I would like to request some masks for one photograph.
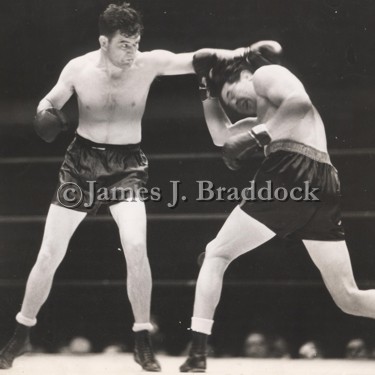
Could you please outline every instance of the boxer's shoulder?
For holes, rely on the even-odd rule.
[[[62,72],[62,75],[66,81],[73,83],[77,81],[75,80],[83,74],[81,74],[84,70],[86,73],[91,72],[90,67],[94,67],[97,65],[98,57],[98,51],[94,51],[74,58],[69,61],[64,68]]]
[[[282,91],[294,90],[300,92],[305,92],[304,86],[298,78],[291,72],[286,68],[279,65],[268,65],[257,69],[253,76],[253,81],[254,87],[257,93],[261,95],[267,92],[273,91],[275,88],[282,89]]]
[[[93,58],[92,56],[88,56],[91,54],[87,54],[85,55],[79,56],[72,59],[66,64],[63,70],[66,76],[67,75],[72,76],[79,72],[81,70],[88,65]]]
[[[280,78],[294,76],[288,69],[282,66],[278,65],[266,65],[261,67],[254,72],[254,80],[258,80],[257,81],[269,78],[274,79],[276,76],[276,78]]]
[[[67,63],[66,68],[70,69],[72,71],[78,71],[81,69],[86,68],[89,66],[94,66],[98,64],[100,57],[100,53],[97,49],[97,51],[92,51],[80,56],[73,58]]]

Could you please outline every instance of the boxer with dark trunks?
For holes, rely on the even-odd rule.
[[[102,203],[108,204],[111,213],[118,227],[127,266],[127,290],[135,321],[133,327],[135,335],[135,360],[147,371],[160,371],[160,366],[153,353],[149,332],[153,329],[150,320],[150,309],[152,282],[146,247],[146,215],[144,201],[136,194],[148,181],[148,161],[140,148],[141,134],[141,123],[150,86],[153,80],[159,75],[174,75],[195,73],[192,64],[193,53],[176,54],[163,50],[144,52],[138,50],[141,34],[143,28],[139,13],[125,3],[121,5],[110,4],[99,18],[100,49],[71,60],[64,68],[57,83],[39,104],[34,124],[37,134],[47,142],[52,142],[60,132],[67,129],[67,122],[61,109],[72,95],[76,94],[79,110],[79,123],[75,138],[69,147],[60,170],[57,188],[48,212],[42,244],[37,260],[29,276],[21,311],[16,315],[17,325],[13,336],[0,353],[0,369],[10,368],[15,358],[28,348],[30,328],[36,324],[36,316],[49,294],[55,272],[65,255],[71,237],[87,213],[95,213]],[[91,204],[89,181],[95,181],[97,189],[118,189],[120,194],[109,201],[96,200]],[[234,51],[215,50],[217,54],[226,57],[238,56],[245,52],[243,48]]]
[[[204,372],[206,368],[207,339],[211,332],[215,310],[220,300],[224,273],[229,264],[239,256],[256,248],[277,235],[283,238],[293,238],[302,240],[313,261],[318,268],[327,287],[337,305],[346,313],[375,319],[375,290],[359,290],[354,279],[348,250],[345,242],[340,210],[340,185],[337,171],[331,163],[327,150],[325,130],[322,120],[300,81],[288,70],[278,64],[281,46],[274,42],[265,46],[261,43],[254,45],[246,58],[240,58],[207,65],[208,57],[198,52],[194,57],[194,67],[202,79],[203,105],[207,124],[214,143],[222,148],[224,161],[231,170],[238,170],[258,150],[264,150],[265,158],[254,178],[257,192],[271,182],[274,189],[283,188],[290,192],[292,188],[304,189],[306,181],[317,191],[315,199],[261,200],[251,201],[246,199],[232,211],[214,240],[207,245],[203,262],[197,282],[192,323],[192,345],[188,358],[180,368],[180,372]],[[232,125],[220,102],[247,117]],[[221,102],[212,93],[220,96]]]

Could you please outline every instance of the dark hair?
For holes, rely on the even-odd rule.
[[[99,16],[99,29],[100,35],[106,36],[110,38],[118,31],[122,34],[128,37],[136,36],[141,34],[143,30],[143,26],[140,13],[131,7],[129,3],[124,2],[123,4],[119,5],[114,4],[110,4],[103,13]]]
[[[221,60],[212,68],[211,77],[217,90],[221,91],[223,86],[226,82],[233,83],[240,79],[240,75],[243,70],[247,70],[253,73],[259,68],[266,65],[277,64],[281,64],[280,56],[277,54],[269,53],[268,49],[264,49],[261,51],[252,51],[249,49],[243,56],[228,60]]]
[[[242,57],[229,60],[222,60],[217,63],[213,68],[210,75],[216,92],[220,93],[225,83],[234,83],[240,79],[240,75],[243,70],[248,70],[254,72],[253,67],[243,58]]]

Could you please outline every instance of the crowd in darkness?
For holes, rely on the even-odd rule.
[[[256,359],[263,359],[267,358],[280,359],[302,359],[309,360],[331,358],[328,348],[319,341],[314,339],[308,340],[299,345],[294,342],[290,342],[280,335],[274,334],[267,334],[261,331],[252,331],[247,334],[238,353],[227,353],[214,345],[209,345],[209,357],[215,357],[228,358],[233,356]],[[110,342],[100,345],[95,345],[88,337],[82,336],[75,336],[58,345],[52,352],[67,355],[84,355],[92,353],[101,353],[104,355],[114,355],[124,353],[132,353],[132,348],[126,344],[118,341]],[[352,360],[375,360],[375,347],[371,347],[362,337],[356,337],[347,341],[341,351],[344,354],[340,357]],[[176,353],[170,353],[166,347],[166,336],[160,329],[157,317],[154,317],[152,322],[154,329],[152,336],[153,345],[156,352],[165,355],[176,355]],[[51,353],[50,349],[43,348],[42,346],[32,346],[32,353]],[[190,347],[189,342],[184,350],[179,354],[184,357],[189,351]]]

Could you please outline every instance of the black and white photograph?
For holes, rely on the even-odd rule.
[[[1,36],[0,91],[0,372],[11,375],[92,375],[204,373],[218,375],[375,375],[375,0],[4,0],[0,2]]]

